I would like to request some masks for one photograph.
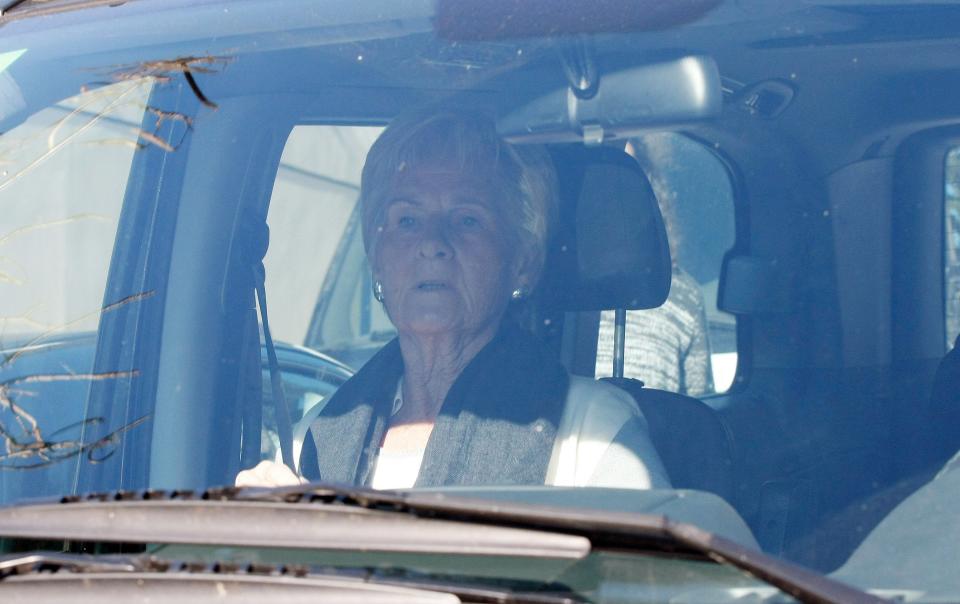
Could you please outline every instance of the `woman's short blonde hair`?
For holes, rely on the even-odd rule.
[[[539,147],[513,145],[503,140],[497,133],[494,120],[486,114],[441,109],[404,114],[392,121],[370,148],[362,173],[360,199],[362,229],[365,248],[370,259],[374,258],[380,227],[384,224],[387,204],[399,173],[416,166],[440,162],[461,167],[492,184],[497,201],[504,203],[503,212],[513,243],[528,247],[535,264],[531,272],[534,286],[545,260],[549,232],[556,215],[555,175],[548,155]]]

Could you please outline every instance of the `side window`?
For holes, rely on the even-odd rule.
[[[953,347],[954,343],[960,332],[960,148],[954,148],[946,156],[945,167],[944,223],[945,227],[944,238],[944,275],[946,346],[948,350]]]
[[[369,127],[334,126],[297,126],[291,133],[283,152],[269,207],[268,222],[271,233],[269,249],[265,258],[266,286],[269,295],[270,321],[275,339],[291,344],[315,346],[318,339],[309,337],[318,299],[328,278],[333,278],[342,265],[340,256],[347,251],[339,248],[356,221],[352,219],[358,199],[362,166],[367,152],[381,129]],[[343,337],[348,338],[349,328],[345,326]]]
[[[372,303],[370,281],[358,229],[357,205],[363,161],[381,128],[323,125],[294,127],[284,148],[267,216],[271,242],[264,260],[272,335],[276,345],[284,392],[291,419],[295,424],[331,394],[367,359],[356,352],[359,344],[370,340],[370,332],[386,321],[380,304]],[[260,456],[268,460],[279,455],[279,440],[273,404],[265,404]],[[263,400],[272,401],[269,371],[263,356]],[[295,442],[300,442],[303,435],[294,433]]]
[[[732,385],[737,363],[735,317],[716,309],[717,287],[723,254],[734,244],[735,232],[733,193],[728,173],[718,158],[701,144],[677,133],[655,133],[632,139],[626,147],[647,173],[659,201],[667,229],[674,266],[670,293],[666,302],[657,309],[628,312],[625,342],[624,375],[642,381],[649,387],[698,396],[724,392]],[[596,369],[596,377],[611,376],[614,341],[614,311],[605,311],[601,316]]]
[[[2,134],[0,147],[0,377],[0,502],[25,497],[70,492],[78,461],[111,454],[108,450],[96,451],[82,444],[84,427],[95,423],[82,421],[87,394],[93,379],[131,379],[121,375],[92,375],[97,325],[104,311],[104,293],[120,212],[135,150],[155,142],[141,128],[153,80],[129,80],[86,91],[40,109]],[[7,471],[14,468],[31,473],[26,481],[22,473]]]

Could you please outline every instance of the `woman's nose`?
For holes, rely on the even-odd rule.
[[[433,222],[424,229],[422,238],[420,242],[420,252],[423,257],[428,258],[444,258],[453,255],[453,249],[449,242],[448,235],[443,225]]]

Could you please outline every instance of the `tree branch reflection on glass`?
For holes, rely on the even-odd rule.
[[[146,422],[150,416],[144,415],[104,435],[96,437],[87,437],[88,429],[106,424],[105,418],[97,417],[87,418],[58,429],[44,436],[44,430],[36,418],[15,402],[14,396],[33,396],[34,392],[14,387],[24,385],[60,382],[91,381],[132,378],[138,375],[138,371],[118,371],[114,372],[83,374],[53,374],[31,375],[10,379],[0,384],[0,409],[8,418],[0,417],[0,439],[2,446],[0,453],[0,469],[32,469],[46,466],[84,454],[90,463],[99,463],[111,457],[119,444],[122,434]],[[79,436],[72,435],[79,429]]]

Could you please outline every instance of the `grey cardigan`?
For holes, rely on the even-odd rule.
[[[536,338],[506,321],[492,341],[470,362],[449,390],[428,441],[416,486],[544,484],[568,388],[568,375],[553,355]],[[311,425],[301,453],[300,469],[309,480],[366,485],[371,481],[377,453],[387,427],[396,385],[404,370],[398,340],[391,341],[338,390]]]

